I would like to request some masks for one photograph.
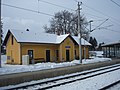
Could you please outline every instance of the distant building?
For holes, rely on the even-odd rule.
[[[22,64],[22,56],[25,55],[29,55],[29,63],[32,63],[31,60],[34,60],[35,64],[37,62],[57,62],[70,61],[76,59],[74,58],[79,58],[79,38],[74,36],[68,35],[70,34],[60,35],[50,34],[37,32],[28,30],[24,31],[16,30],[8,30],[8,31],[3,44],[6,46],[7,63],[12,64]],[[86,53],[85,55],[83,54],[82,53],[82,57],[86,55],[86,59],[87,58],[89,58],[89,52],[88,48],[90,45],[90,43],[89,43],[83,39],[82,40],[82,51]],[[85,45],[85,50],[83,48]]]
[[[116,58],[120,58],[120,41],[116,42],[107,44],[103,44],[102,47],[103,52],[104,50],[104,55],[105,57]]]

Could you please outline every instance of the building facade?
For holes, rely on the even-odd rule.
[[[29,31],[9,30],[10,31],[8,31],[3,44],[6,46],[7,63],[12,64],[22,64],[22,56],[25,55],[29,55],[29,62],[31,65],[33,59],[35,63],[40,62],[61,62],[74,60],[79,58],[79,43],[78,38],[74,36],[74,37],[68,34],[64,35],[60,35],[48,34],[41,34],[37,32]],[[85,53],[82,53],[82,57],[90,58],[89,57],[89,52],[88,48],[90,45],[86,40],[85,42],[82,38],[83,43],[82,47],[82,51]]]
[[[112,43],[102,45],[102,50],[104,51],[104,55],[105,57],[116,58],[120,58],[120,41]]]

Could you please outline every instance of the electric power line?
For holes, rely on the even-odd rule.
[[[98,18],[102,18],[104,19],[106,18],[102,17],[92,14],[84,12],[82,13],[93,16]]]
[[[113,31],[113,32],[120,33],[119,31],[114,30],[110,29],[106,29],[106,30]]]
[[[48,4],[50,4],[58,7],[61,7],[61,8],[69,9],[69,10],[76,11],[70,8],[64,7],[65,6],[58,5],[53,3],[51,3],[47,1],[44,1],[44,0],[37,0]],[[112,18],[114,20],[114,19],[119,22],[118,19],[115,18],[114,17],[109,16],[93,8],[92,8],[84,4],[83,5],[93,10],[100,13],[101,14],[105,16],[108,16],[109,18]],[[89,15],[95,16],[100,18],[102,18],[102,17],[96,16],[97,15],[89,14]],[[74,0],[75,2],[80,2],[78,0]],[[115,23],[120,25],[120,24],[115,22]],[[88,14],[88,13],[87,13]]]
[[[114,30],[106,28],[99,28],[97,29],[102,29],[114,32],[119,33],[120,33],[119,31]]]
[[[64,6],[58,5],[47,1],[41,0],[37,0],[51,5],[53,5],[59,7],[70,10],[75,11],[75,10]]]
[[[100,24],[91,31],[94,31],[95,30],[107,21],[109,20],[107,18],[105,21]]]
[[[83,4],[86,7],[92,10],[101,14],[100,14],[108,17],[111,18],[112,20],[114,20],[115,23],[117,24],[120,25],[120,21],[118,21],[119,20],[113,17],[103,13],[103,12],[100,11],[86,5],[85,4]],[[116,22],[117,21],[117,22]],[[118,23],[117,23],[118,22]]]
[[[54,16],[54,15],[42,12],[34,10],[21,7],[11,5],[2,3],[0,4],[6,6],[19,9],[32,12],[36,13],[40,14],[38,13],[49,16]]]
[[[38,8],[38,12],[39,10],[39,0],[38,1],[38,6],[37,4]]]
[[[82,2],[78,0],[72,0],[78,3],[78,2]]]
[[[78,0],[74,0],[76,2],[80,2]]]
[[[93,16],[100,18],[104,18],[99,16],[98,16],[88,13],[84,12],[82,12],[87,14]],[[81,1],[75,0],[72,1],[79,2]]]
[[[54,16],[54,15],[42,12],[36,11],[37,10],[28,9],[21,7],[11,5],[2,3],[0,4],[2,5],[10,7],[19,9],[28,11],[36,13],[38,13],[49,16]]]
[[[105,14],[103,12],[101,12],[84,4],[83,4],[84,6],[96,12],[100,13],[101,15],[107,16],[113,20],[110,20],[111,22],[115,23],[120,26],[120,21],[118,21],[119,20],[115,18]],[[89,15],[91,15],[91,16],[95,16],[95,17],[102,18],[104,17],[96,16],[96,15],[90,14],[85,12],[83,12]],[[79,2],[77,0],[74,0],[75,2]],[[116,22],[117,21],[117,22]]]
[[[119,7],[120,7],[120,5],[116,2],[112,0],[109,0],[115,4]]]
[[[113,29],[108,29],[108,27],[114,26],[112,25],[107,25],[109,26],[101,27],[98,28],[99,30],[102,29],[114,32],[119,33],[120,33],[120,31],[112,30]],[[85,26],[83,27],[89,31],[89,29]]]
[[[104,26],[104,28],[111,27],[113,26],[113,24],[111,25]]]
[[[31,12],[43,14],[49,16],[55,16],[50,14],[42,12],[41,11],[40,13],[39,8],[38,6],[38,11],[34,10],[28,9],[21,7],[11,5],[2,3],[2,5],[10,7],[19,9],[29,11]],[[95,16],[94,14],[93,16]],[[88,13],[87,12],[87,14],[88,14]],[[97,17],[97,16],[96,15],[96,17]],[[101,18],[102,18],[102,17],[101,16]]]

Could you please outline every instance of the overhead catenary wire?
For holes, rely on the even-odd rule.
[[[82,5],[94,11],[99,13],[100,14],[104,16],[107,16],[108,18],[113,20],[116,24],[120,25],[120,21],[117,19],[104,13],[100,11],[89,6],[85,4]],[[117,22],[116,23],[116,21],[117,21]]]
[[[54,15],[42,12],[39,11],[39,5],[38,6],[38,10],[34,10],[26,8],[20,7],[14,5],[10,5],[8,4],[2,3],[2,5],[10,7],[19,9],[32,12],[37,13],[38,13],[49,16],[54,16]],[[37,3],[39,4],[39,2]]]
[[[7,4],[2,3],[2,5],[8,6],[11,7],[20,9],[33,12],[42,14],[50,16],[55,16],[47,13],[41,12],[39,10],[39,5],[38,7],[38,11],[36,10],[27,9],[22,7],[15,6]],[[41,0],[38,0],[38,5],[39,3],[39,1],[40,1],[51,4],[52,5],[57,6],[63,8],[69,9],[70,10],[74,10],[63,6],[62,6],[48,2]],[[87,14],[101,18],[103,18],[92,14],[86,13]],[[74,11],[76,11],[75,9]],[[75,0],[75,1],[76,1],[77,0]]]
[[[102,18],[104,17],[102,17],[95,15],[89,13],[83,12],[84,13],[89,15],[94,16],[98,18]],[[72,1],[79,2],[81,1],[75,0]],[[104,18],[104,19],[105,19],[106,18]]]
[[[105,28],[112,27],[114,25],[112,24],[113,25],[109,25],[102,27]]]
[[[19,9],[32,12],[45,15],[50,16],[54,16],[54,15],[42,12],[35,10],[25,8],[16,6],[3,3],[0,4],[6,6]]]
[[[102,29],[114,32],[119,33],[120,33],[120,31],[112,30],[114,29],[109,29],[107,28],[112,26],[114,25],[109,25],[104,27],[99,27],[99,28],[95,30],[101,30]],[[90,31],[85,25],[84,28],[88,30],[89,31]]]
[[[80,2],[78,0],[74,0],[76,2]]]
[[[116,2],[112,0],[109,0],[115,4],[119,7],[120,7],[120,4],[119,4]]]
[[[119,33],[120,33],[120,31],[116,31],[116,30],[106,28],[102,27],[104,28],[98,28],[99,30],[102,29],[114,32]]]
[[[70,10],[75,11],[76,11],[76,10],[63,6],[52,3],[44,0],[38,0],[38,1],[49,4],[55,6],[59,7]]]
[[[106,19],[106,18],[99,16],[92,14],[91,14],[87,12],[82,12],[82,13],[92,16],[99,18]]]
[[[38,5],[37,3],[38,9],[39,12],[39,0],[38,1]]]
[[[101,29],[99,27],[109,19],[107,19],[99,25],[95,27],[92,31],[96,30],[97,29]],[[106,29],[112,31],[117,32],[119,31],[112,30],[106,28]],[[93,10],[102,14],[103,14],[103,13],[96,10]],[[91,16],[95,16],[101,18],[103,18],[95,15],[93,15]],[[107,27],[114,26],[112,25],[108,25],[110,26],[105,26]],[[86,27],[84,27],[88,30],[90,30]],[[73,0],[77,2],[79,1],[75,0]],[[91,7],[91,9],[92,9],[92,8]],[[87,14],[88,14],[88,13],[87,12]],[[102,21],[102,20],[101,19],[101,21]],[[104,29],[105,29],[105,28],[104,27]],[[120,32],[119,32],[119,33],[120,33]]]
[[[104,16],[107,16],[111,22],[112,22],[120,26],[120,21],[117,19],[102,12],[91,7],[90,7],[87,5],[83,3],[83,7],[84,6],[94,11],[99,13]],[[94,16],[100,18],[104,18],[96,15],[95,15],[84,12],[85,13],[88,15]],[[78,0],[74,0],[72,1],[79,2]]]
[[[109,20],[107,18],[106,20],[93,29],[92,31],[96,30],[98,28],[107,21]]]
[[[54,15],[42,12],[41,12],[38,10],[39,11],[35,10],[34,10],[26,8],[16,6],[3,3],[0,4],[6,6],[19,9],[32,12],[45,15],[50,16],[54,16]]]
[[[108,27],[101,27],[96,30],[101,30],[102,29],[114,32],[119,33],[120,33],[120,31],[117,31],[112,29],[108,29]],[[84,28],[88,30],[89,32],[89,29],[88,28],[84,26]]]

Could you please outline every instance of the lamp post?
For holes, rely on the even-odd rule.
[[[92,20],[89,21],[90,25],[90,32],[92,32],[91,27],[91,23],[94,21]]]

